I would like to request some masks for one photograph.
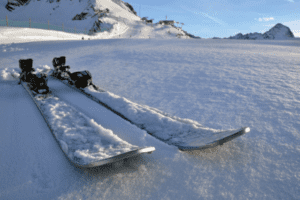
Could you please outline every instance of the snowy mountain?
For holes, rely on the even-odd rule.
[[[244,35],[241,33],[238,34],[234,36],[229,37],[228,39],[242,39],[257,40],[270,39],[281,40],[294,38],[294,36],[289,27],[285,26],[280,23],[278,23],[268,31],[262,34],[260,33],[254,32],[256,33],[249,33]]]
[[[86,30],[89,35],[101,35],[109,33],[109,38],[118,37],[129,38],[174,38],[178,37],[185,38],[198,38],[174,26],[148,23],[143,22],[131,5],[121,0],[81,0],[77,1],[67,0],[62,1],[60,0],[8,0],[10,1],[0,3],[0,19],[5,19],[7,15],[9,20],[27,22],[29,19],[33,22],[41,23],[45,24],[49,23],[56,26],[68,28],[82,33]]]
[[[67,0],[63,1],[57,0],[11,0],[5,5],[6,11],[9,11],[8,15],[9,19],[18,20],[22,20],[31,18],[32,21],[41,22],[47,22],[48,20],[53,24],[60,25],[63,23],[65,27],[75,27],[78,29],[87,29],[90,34],[100,31],[101,28],[110,29],[113,27],[115,20],[111,20],[112,17],[119,17],[134,20],[139,20],[140,18],[136,16],[135,12],[131,5],[120,0],[85,0],[75,1]]]

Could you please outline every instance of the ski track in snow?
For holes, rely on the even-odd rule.
[[[2,130],[0,156],[6,162],[1,162],[0,183],[0,198],[9,199],[21,199],[26,196],[30,199],[196,199],[297,199],[300,195],[299,189],[300,177],[300,142],[300,107],[299,70],[300,62],[299,41],[245,41],[223,40],[136,40],[112,39],[110,40],[43,42],[11,44],[24,51],[1,52],[0,118]],[[18,59],[23,58],[34,58],[34,67],[50,65],[53,57],[65,55],[72,72],[87,69],[92,73],[95,84],[112,93],[139,104],[149,106],[174,116],[194,120],[207,127],[218,129],[226,129],[247,126],[251,127],[251,132],[222,146],[211,149],[184,153],[149,136],[144,140],[124,135],[128,143],[142,142],[157,149],[153,154],[130,159],[125,166],[107,166],[91,170],[79,170],[69,164],[55,142],[35,107],[22,89],[6,75],[5,70],[18,67]],[[115,130],[120,135],[123,124]]]

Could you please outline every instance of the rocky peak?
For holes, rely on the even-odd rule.
[[[260,33],[248,33],[244,35],[241,33],[238,34],[234,36],[229,37],[229,39],[248,39],[252,40],[271,39],[275,39],[282,40],[287,39],[294,38],[294,36],[289,27],[285,26],[280,23],[278,23],[268,31],[262,34]]]
[[[278,23],[268,31],[263,34],[263,37],[266,39],[281,39],[290,38],[294,38],[294,36],[289,27],[285,26],[280,23]]]

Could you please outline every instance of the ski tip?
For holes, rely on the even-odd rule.
[[[249,127],[245,127],[244,130],[245,134],[246,133],[250,132],[250,128]]]
[[[199,150],[203,150],[208,148],[212,148],[217,146],[219,145],[223,145],[223,144],[232,140],[249,132],[250,132],[250,128],[248,127],[242,127],[244,128],[237,129],[236,132],[231,135],[228,136],[221,139],[217,140],[205,145],[201,146],[176,146],[180,149],[178,150],[184,151]]]
[[[83,165],[76,163],[72,161],[75,165],[81,168],[89,168],[98,167],[103,165],[112,163],[123,160],[127,158],[134,157],[132,156],[137,156],[145,153],[150,154],[154,151],[155,151],[155,147],[145,147],[124,153],[101,160]]]

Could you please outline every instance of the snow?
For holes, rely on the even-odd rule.
[[[297,198],[299,194],[299,152],[299,117],[300,100],[298,82],[299,40],[275,41],[198,40],[112,40],[44,42],[2,44],[1,63],[1,104],[0,118],[2,130],[1,153],[1,190],[0,194],[3,199],[78,199],[116,199],[120,198],[127,199],[197,199],[201,198],[216,199],[246,198],[251,199],[276,199]],[[121,139],[136,146],[153,146],[157,149],[153,154],[131,159],[123,167],[103,167],[93,171],[79,170],[68,163],[32,102],[20,86],[7,75],[10,70],[16,69],[20,58],[34,58],[34,68],[49,68],[53,57],[64,55],[68,58],[66,64],[71,66],[71,71],[88,70],[93,74],[93,82],[106,90],[106,94],[122,101],[129,101],[139,108],[153,108],[155,112],[161,112],[188,122],[201,124],[212,129],[229,129],[247,126],[251,127],[251,132],[221,146],[201,151],[181,152],[175,147],[167,145],[127,122],[113,117],[110,113],[95,103],[84,103],[77,95],[51,81],[49,86],[59,98],[103,127],[110,130]],[[24,50],[9,52],[10,48]]]
[[[44,30],[0,27],[0,35],[7,35],[0,39],[0,159],[0,199],[168,199],[298,199],[300,195],[300,145],[300,111],[299,66],[300,60],[299,39],[285,40],[208,40],[150,39],[120,39],[107,33],[107,40],[97,40],[102,33],[82,42],[80,34],[61,36],[59,31],[48,32]],[[122,165],[108,165],[90,170],[78,169],[67,160],[28,94],[8,73],[18,68],[18,59],[33,58],[35,68],[51,67],[52,58],[65,55],[67,59],[66,64],[70,66],[72,71],[88,70],[92,73],[94,83],[107,91],[106,95],[134,105],[132,112],[137,108],[148,109],[182,120],[188,124],[197,123],[209,128],[226,130],[247,126],[251,128],[250,132],[223,145],[200,151],[181,152],[175,147],[162,142],[112,113],[98,104],[78,94],[62,84],[51,80],[48,85],[60,99],[105,129],[110,130],[122,140],[136,146],[154,146],[156,151],[149,155],[144,155],[130,159]],[[157,35],[150,25],[143,30],[145,35]],[[50,42],[46,37],[35,39],[42,32],[56,39]],[[124,38],[129,38],[130,33],[124,25]],[[162,38],[170,38],[166,32],[161,32]],[[23,34],[33,37],[20,39]]]
[[[51,127],[55,127],[54,133],[62,145],[65,152],[71,160],[75,160],[79,165],[85,165],[123,153],[138,149],[138,147],[131,145],[125,141],[121,140],[118,136],[114,135],[112,131],[104,128],[93,120],[80,113],[57,98],[53,97],[38,101],[40,106],[48,119]]]

